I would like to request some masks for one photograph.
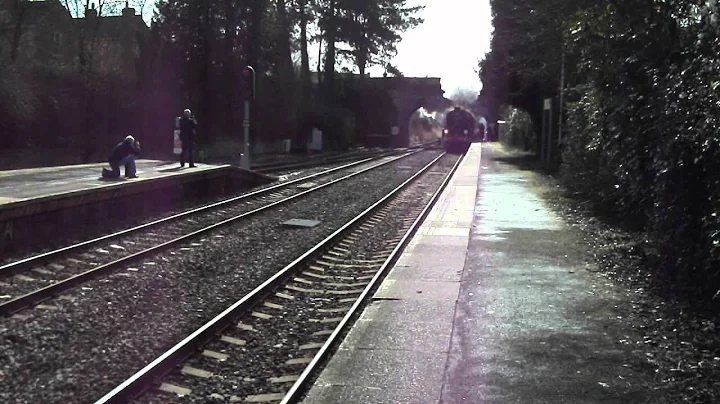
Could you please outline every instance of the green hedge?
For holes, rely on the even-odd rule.
[[[523,111],[513,108],[507,108],[501,116],[505,122],[501,131],[499,141],[509,146],[527,151],[536,143],[536,136],[530,115]]]
[[[564,155],[563,177],[568,185],[601,208],[620,215],[629,223],[644,227],[655,242],[657,256],[656,275],[667,279],[673,287],[706,298],[713,296],[720,286],[718,265],[720,256],[720,222],[717,213],[720,202],[720,154],[717,123],[720,118],[719,72],[718,7],[698,15],[687,3],[671,1],[653,6],[630,1],[643,11],[634,19],[611,7],[599,7],[582,18],[596,18],[593,22],[580,19],[571,39],[577,53],[583,56],[579,74],[587,78],[573,89],[579,101],[567,105],[569,136]],[[598,34],[604,40],[599,45]]]
[[[561,176],[568,188],[603,212],[646,232],[654,262],[654,276],[670,280],[664,283],[707,302],[720,290],[720,107],[720,8],[717,1],[710,2],[631,0],[602,2],[583,0],[496,0],[492,2],[495,30],[490,54],[482,64],[483,92],[487,97],[529,111],[536,129],[540,127],[542,99],[559,96],[561,53],[565,51],[565,111]]]

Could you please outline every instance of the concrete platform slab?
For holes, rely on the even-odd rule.
[[[473,216],[476,187],[456,184],[462,176],[470,176],[476,183],[480,152],[478,144],[474,153],[469,153],[451,181],[397,263],[374,296],[375,301],[369,305],[303,403],[393,403],[433,403],[439,401],[442,387],[442,375],[449,352],[456,306]]]
[[[384,316],[386,309],[379,309],[375,317],[359,319],[355,325],[352,333],[347,336],[340,349],[400,350],[422,352],[448,352],[450,348],[452,324],[445,324],[428,319],[427,321],[421,321],[405,319],[398,321],[387,321]]]
[[[338,365],[327,369],[315,383],[321,389],[306,398],[303,403],[365,403],[369,402],[388,403],[422,403],[435,402],[439,399],[446,354],[395,350],[358,349],[358,350],[339,350],[333,357],[332,361]],[[404,366],[410,361],[415,365],[411,368]],[[397,371],[403,369],[402,373]]]
[[[127,223],[170,210],[177,203],[191,198],[221,195],[233,189],[249,188],[254,185],[271,182],[272,178],[226,165],[215,166],[199,164],[194,168],[180,168],[178,163],[153,160],[137,160],[138,179],[102,179],[101,173],[106,164],[96,164],[16,170],[0,172],[0,253],[11,252],[17,254],[32,251],[36,246],[42,248],[48,239],[37,235],[58,235],[113,221]]]
[[[634,354],[633,348],[618,343],[619,339],[642,340],[634,329],[621,329],[616,321],[623,307],[630,306],[627,295],[600,276],[582,270],[589,255],[579,246],[578,237],[547,206],[528,180],[533,173],[520,171],[499,161],[498,145],[486,144],[481,165],[479,147],[473,146],[463,166],[446,191],[374,297],[336,355],[332,358],[303,403],[431,403],[536,404],[636,403],[655,402],[646,382],[654,377],[652,369],[646,373],[626,364]],[[469,200],[469,190],[474,172],[477,196]],[[462,217],[472,210],[472,226]],[[464,235],[449,229],[467,229],[468,235]]]
[[[446,319],[451,322],[450,318],[454,315],[456,303],[454,301],[440,300],[376,300],[367,306],[361,317],[368,321],[378,319],[391,322],[402,322],[400,321],[417,322],[443,321],[439,319]]]
[[[396,266],[393,270],[393,277],[398,280],[409,279],[417,279],[425,281],[461,282],[463,272],[462,267],[453,267],[444,265],[430,266],[417,264],[415,265],[410,265]]]
[[[471,228],[472,221],[459,221],[457,220],[453,221],[431,220],[426,222],[429,227],[457,228],[461,229],[466,228]]]
[[[315,385],[303,402],[317,404],[340,403],[385,404],[424,404],[430,402],[436,402],[435,392],[436,387],[431,385],[427,386],[423,385],[412,389],[394,389],[388,390],[378,387],[369,387],[350,385]]]
[[[435,246],[427,243],[418,243],[406,248],[395,266],[416,266],[421,264],[428,267],[443,266],[451,266],[455,267],[461,265],[465,258],[465,253],[463,249],[467,249],[467,241],[461,243],[459,242],[454,245],[449,243],[444,245]],[[444,261],[443,257],[448,257]],[[434,254],[428,251],[434,251]]]
[[[18,201],[19,200],[18,198],[6,197],[0,197],[0,204],[5,204]]]
[[[221,166],[198,164],[196,168],[180,168],[177,163],[155,160],[137,160],[137,179],[126,179],[122,177],[115,180],[100,180],[102,168],[109,166],[105,163],[55,167],[47,167],[31,169],[0,171],[0,198],[10,198],[14,201],[24,200],[64,193],[80,191],[89,189],[117,187],[125,183],[145,181],[156,178],[210,170],[215,170],[228,166]],[[124,173],[122,167],[120,173]]]
[[[417,234],[417,238],[412,241],[415,241],[414,246],[422,245],[423,249],[428,251],[430,254],[432,249],[443,249],[443,252],[454,251],[465,251],[462,249],[467,247],[470,231],[463,235],[455,235],[429,234],[421,229]],[[449,247],[463,247],[461,248],[447,248]]]
[[[292,219],[282,223],[285,227],[304,228],[310,228],[315,227],[321,223],[321,222],[317,220],[301,219]]]
[[[413,279],[388,277],[375,294],[373,299],[396,299],[426,301],[429,300],[456,301],[460,288],[460,282],[426,281]]]

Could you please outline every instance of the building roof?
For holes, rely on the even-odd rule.
[[[98,22],[97,29],[100,36],[116,39],[129,35],[129,29],[137,33],[142,32],[149,31],[149,29],[140,15],[134,15],[132,16],[104,16],[93,19]],[[74,18],[73,23],[79,26],[82,24],[90,23],[92,18]]]
[[[39,23],[43,23],[49,18],[56,19],[60,18],[70,21],[77,26],[88,22],[94,17],[84,18],[86,17],[73,18],[67,8],[58,0],[25,1],[20,3],[3,0],[0,3],[0,25],[7,29],[13,24],[6,26],[6,22],[11,22],[16,19],[19,12],[16,8],[19,4],[23,8],[22,13],[23,24],[32,25]],[[136,14],[134,9],[125,9],[124,13],[130,12],[133,15],[109,16],[102,16],[97,18],[99,34],[103,36],[118,38],[128,34],[128,27],[132,27],[134,31],[139,32],[148,31],[149,29],[140,15]]]

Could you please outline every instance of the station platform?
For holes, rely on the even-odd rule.
[[[127,179],[122,176],[117,179],[100,179],[102,169],[109,166],[103,163],[50,167],[46,167],[27,169],[0,171],[0,205],[5,205],[16,202],[26,201],[69,193],[86,192],[103,188],[115,188],[125,186],[125,184],[141,182],[166,177],[223,169],[227,165],[211,165],[197,164],[197,168],[180,168],[178,164],[156,160],[139,160],[136,162],[138,179]]]
[[[587,271],[592,259],[580,242],[579,234],[548,208],[532,171],[521,170],[503,160],[507,153],[499,144],[474,144],[458,170],[425,221],[302,401],[306,404],[335,403],[409,403],[536,404],[630,403],[649,402],[644,382],[654,375],[641,373],[626,364],[632,348],[617,341],[637,337],[634,330],[621,329],[616,320],[622,306],[630,307],[628,296],[600,275]]]
[[[193,168],[180,168],[177,162],[141,159],[136,162],[138,178],[127,179],[123,176],[117,179],[102,179],[101,173],[105,163],[0,171],[0,254],[9,246],[16,247],[27,246],[44,234],[63,233],[90,223],[112,219],[128,220],[157,213],[171,208],[174,203],[198,195],[211,196],[224,193],[232,188],[254,185],[272,180],[272,178],[228,165],[216,165],[198,164]]]

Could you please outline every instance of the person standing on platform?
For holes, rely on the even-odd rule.
[[[186,152],[190,168],[196,167],[194,163],[193,146],[195,134],[195,130],[197,126],[197,122],[190,109],[185,109],[179,123],[180,137],[182,144],[182,150],[180,156],[180,166],[185,167],[185,158]]]
[[[124,140],[115,146],[108,160],[112,170],[110,171],[103,169],[103,177],[108,178],[116,178],[120,177],[120,166],[125,166],[125,178],[137,178],[135,158],[140,155],[140,145],[139,141],[136,141],[132,135],[128,135]]]

